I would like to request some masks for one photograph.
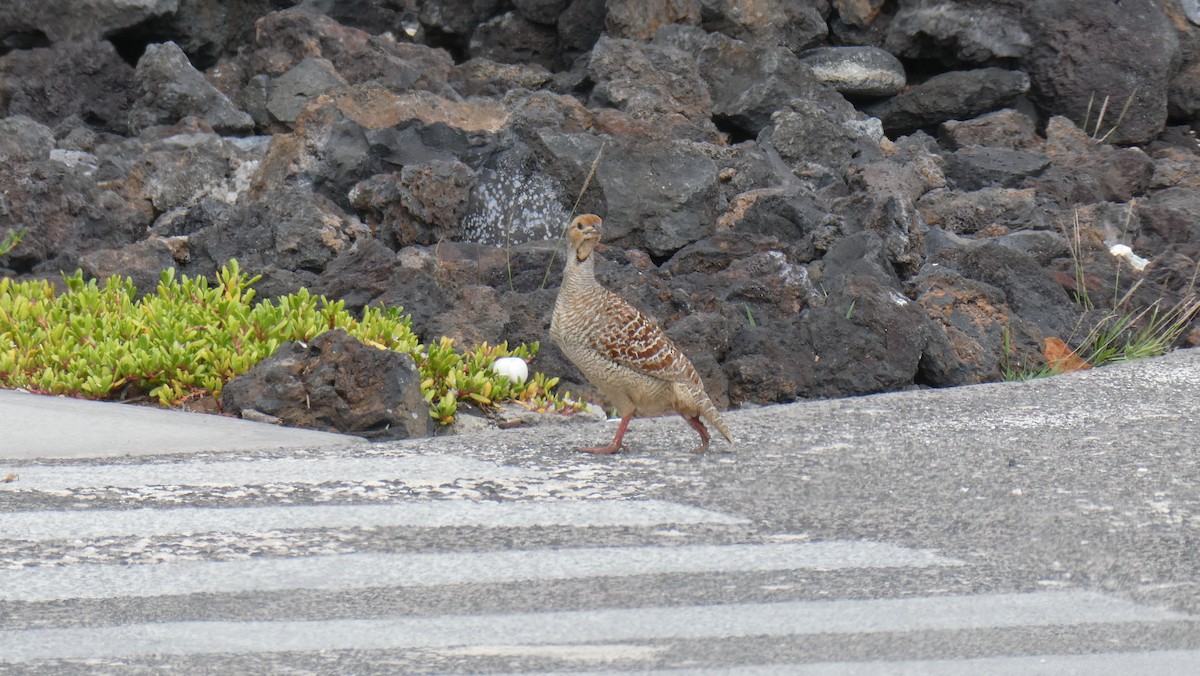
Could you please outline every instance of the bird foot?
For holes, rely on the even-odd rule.
[[[613,454],[623,450],[629,450],[625,444],[611,444],[603,447],[585,448],[576,449],[578,452],[596,454]]]

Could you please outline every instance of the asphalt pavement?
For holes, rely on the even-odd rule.
[[[379,444],[206,416],[0,393],[0,599],[0,671],[7,673],[280,673],[1063,674],[1200,674],[1200,350],[1041,380],[771,406],[728,413],[738,444],[693,455],[694,433],[678,418],[634,421],[626,438],[631,450],[602,458],[572,451],[611,438],[612,423],[541,426]]]

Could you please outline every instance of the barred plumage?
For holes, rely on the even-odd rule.
[[[552,338],[589,381],[607,397],[623,416],[613,442],[607,446],[580,450],[598,453],[613,453],[623,448],[622,439],[633,416],[650,416],[672,410],[680,414],[701,435],[701,444],[695,451],[705,451],[709,445],[709,433],[701,419],[711,423],[731,444],[735,441],[704,389],[703,383],[690,361],[658,326],[619,296],[603,288],[595,279],[592,252],[600,238],[602,221],[597,215],[585,214],[574,219],[568,231],[568,251],[563,280],[555,305],[550,330]]]

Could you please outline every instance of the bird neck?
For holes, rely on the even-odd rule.
[[[595,255],[588,255],[582,262],[578,258],[574,250],[568,252],[563,278],[563,288],[583,288],[597,285],[594,272],[595,262]]]

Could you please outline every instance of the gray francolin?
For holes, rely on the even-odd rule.
[[[601,286],[595,278],[593,251],[601,236],[601,220],[597,215],[585,214],[573,219],[567,234],[568,250],[563,279],[553,311],[550,333],[556,343],[587,379],[603,393],[619,411],[621,420],[612,443],[604,447],[579,449],[585,452],[609,454],[624,448],[622,441],[630,421],[635,416],[650,416],[672,410],[678,413],[700,434],[701,443],[694,451],[701,452],[709,448],[710,434],[701,419],[708,421],[732,444],[734,439],[705,391],[702,381],[690,361],[655,323],[620,297]]]

